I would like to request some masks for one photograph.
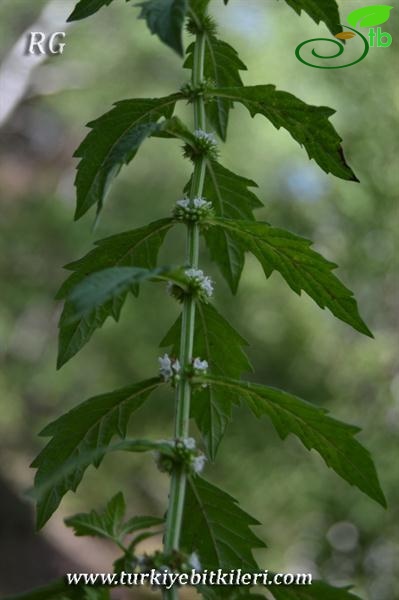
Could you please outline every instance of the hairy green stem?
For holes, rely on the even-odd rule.
[[[179,549],[187,478],[183,468],[177,467],[171,475],[171,480],[164,546],[165,552]],[[182,323],[180,347],[180,362],[183,368],[192,362],[193,354],[194,335],[195,321],[195,299],[190,295],[184,300],[182,315]],[[191,395],[191,383],[184,375],[176,390],[175,438],[186,438],[189,433],[189,426]],[[202,81],[204,73],[205,37],[203,33],[198,33],[196,37],[192,75],[192,84],[197,87]],[[199,252],[199,225],[190,223],[187,227],[187,238],[186,261],[193,268],[198,268]],[[190,193],[190,200],[201,196],[203,191],[206,165],[205,159],[201,158],[195,164]],[[194,119],[195,129],[205,130],[206,123],[204,99],[199,95],[194,102]],[[179,597],[176,589],[163,592],[165,600],[173,600]]]

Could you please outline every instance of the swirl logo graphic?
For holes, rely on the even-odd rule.
[[[349,25],[338,27],[343,30],[334,36],[338,39],[324,38],[314,38],[303,42],[296,47],[295,54],[298,60],[309,67],[320,69],[338,69],[350,67],[364,60],[372,47],[383,48],[389,47],[392,43],[392,37],[389,33],[383,32],[379,26],[389,20],[391,11],[394,6],[384,5],[374,5],[354,10],[349,14],[347,18]],[[335,46],[334,50],[327,54],[317,52],[313,46],[311,53],[314,58],[326,61],[337,58],[344,54],[346,46],[343,43],[358,36],[362,41],[359,57],[350,61],[349,63],[335,65],[327,64],[315,64],[304,58],[303,53],[304,47],[317,42],[324,42]],[[369,28],[368,37],[354,27],[365,27]],[[349,31],[343,31],[344,26]]]

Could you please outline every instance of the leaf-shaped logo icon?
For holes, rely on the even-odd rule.
[[[342,32],[335,35],[335,37],[339,39],[346,40],[350,39],[356,36],[357,35],[353,32],[344,31],[346,32]]]
[[[373,5],[355,10],[348,15],[347,19],[349,24],[354,27],[358,26],[363,27],[373,27],[384,23],[389,20],[390,12],[394,7],[387,5]]]

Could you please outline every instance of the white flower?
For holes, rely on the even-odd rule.
[[[197,129],[199,130],[194,131],[194,134],[197,139],[206,141],[207,142],[213,145],[217,145],[217,140],[214,133],[209,133],[201,129]]]
[[[159,357],[158,359],[160,367],[159,371],[161,376],[163,377],[165,381],[167,381],[173,376],[172,363],[172,362],[169,356],[165,353],[163,357]]]
[[[178,200],[176,203],[177,206],[182,208],[185,209],[189,207],[190,201],[188,198],[183,198],[185,199]]]
[[[173,213],[174,216],[177,220],[189,222],[196,222],[206,218],[211,215],[213,207],[212,202],[208,202],[204,197],[196,197],[192,199],[186,197],[177,201],[174,208]]]
[[[198,572],[202,570],[202,566],[199,559],[198,555],[194,552],[189,556],[188,561],[189,563],[194,570]]]
[[[202,279],[204,278],[204,274],[202,270],[198,269],[191,268],[185,271],[186,276],[192,279]]]
[[[202,282],[201,283],[201,287],[204,292],[208,297],[212,297],[214,289],[213,283],[209,276],[205,276]]]
[[[196,283],[197,283],[200,289],[207,297],[212,297],[214,289],[212,280],[207,276],[205,276],[202,270],[198,269],[191,268],[185,271],[185,275],[191,279]]]
[[[196,208],[199,209],[207,205],[211,205],[211,203],[207,201],[202,197],[197,197],[191,200],[188,198],[181,199],[176,202],[176,205],[186,210],[190,205],[191,202],[195,209]]]
[[[195,358],[193,362],[193,366],[196,371],[202,371],[206,372],[209,366],[207,361],[206,360],[202,360],[198,357],[196,358]]]
[[[207,207],[211,207],[212,205],[212,204],[201,197],[198,197],[193,199],[193,204],[195,208],[200,209],[206,206]]]
[[[194,438],[190,437],[189,438],[185,438],[183,439],[183,443],[186,449],[190,450],[194,450],[196,447],[196,442]]]
[[[207,460],[205,456],[206,455],[200,454],[202,455],[197,456],[192,459],[192,468],[195,473],[198,474],[202,472],[205,466],[206,460]]]
[[[165,382],[168,382],[175,375],[179,373],[181,369],[180,363],[177,359],[172,361],[168,354],[165,353],[163,357],[159,357],[158,359],[160,366],[159,370],[161,377],[163,377]]]

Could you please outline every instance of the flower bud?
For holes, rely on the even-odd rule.
[[[201,129],[194,130],[195,145],[188,143],[184,145],[184,156],[194,161],[202,157],[207,157],[212,160],[216,160],[218,156],[217,140],[215,134],[210,132],[207,132]]]
[[[187,198],[177,201],[173,213],[174,219],[187,223],[192,223],[200,221],[210,216],[213,212],[213,207],[212,203],[207,201],[203,197],[198,197],[191,200]]]
[[[167,289],[168,293],[180,302],[184,301],[185,297],[192,296],[202,302],[207,303],[212,296],[214,290],[213,283],[209,276],[205,276],[202,270],[191,268],[184,271],[187,281],[186,280],[187,287],[185,289],[175,282],[168,282]]]
[[[181,366],[178,359],[171,359],[166,352],[163,357],[159,357],[158,360],[160,365],[159,372],[161,377],[167,382],[171,381],[173,385],[175,382],[181,379],[180,378],[179,374],[181,370]]]

